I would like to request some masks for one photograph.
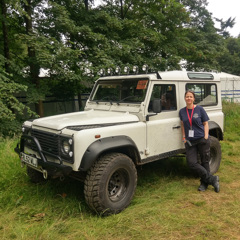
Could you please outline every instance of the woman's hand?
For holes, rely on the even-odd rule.
[[[207,121],[205,122],[203,122],[204,130],[204,137],[207,141],[209,134],[209,126]]]

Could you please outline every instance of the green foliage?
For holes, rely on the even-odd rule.
[[[224,43],[225,45],[225,50],[223,51],[218,59],[220,66],[221,64],[221,69],[223,72],[232,73],[230,74],[240,75],[240,36],[237,38],[230,37],[226,39]]]
[[[25,104],[20,103],[14,95],[22,91],[26,91],[26,86],[16,83],[12,80],[12,76],[6,73],[2,67],[2,64],[0,64],[0,136],[12,136],[17,133],[20,129],[19,125],[19,121],[24,118],[24,113],[27,115],[32,114],[32,113],[29,108],[24,105]]]
[[[206,9],[207,0],[191,0],[193,1],[186,0],[182,0],[183,3],[187,10],[189,14],[190,20],[186,27],[187,27],[186,32],[187,44],[183,45],[182,57],[187,61],[184,67],[188,70],[206,71],[217,70],[219,69],[219,65],[217,61],[217,57],[219,57],[224,48],[223,45],[223,38],[217,34],[217,30],[214,26],[214,23],[210,13]]]
[[[0,37],[6,41],[0,41],[0,54],[6,57],[2,61],[8,64],[8,69],[2,69],[11,75],[11,80],[17,84],[27,86],[26,94],[28,104],[32,103],[37,104],[45,99],[46,95],[53,95],[59,99],[70,99],[89,88],[97,77],[98,69],[108,67],[142,65],[147,63],[152,71],[181,69],[180,61],[184,60],[183,66],[188,70],[219,70],[235,74],[240,74],[239,45],[239,38],[229,38],[226,31],[234,25],[234,19],[230,18],[226,21],[220,20],[222,29],[216,29],[211,15],[206,8],[207,0],[168,0],[155,0],[151,1],[139,0],[104,0],[102,4],[95,8],[92,1],[62,0],[43,1],[45,0],[29,1],[12,0],[2,2],[1,8],[6,7],[6,15],[0,17],[0,25],[5,24],[5,31],[0,32]],[[45,69],[48,73],[44,80],[39,77],[40,69]],[[4,49],[6,42],[9,49]],[[5,115],[8,113],[4,110]]]
[[[117,28],[115,29],[110,25],[108,32],[110,32],[108,39],[112,40],[114,38],[115,45],[111,44],[113,48],[109,53],[116,62],[117,59],[120,66],[129,63],[131,66],[135,64],[140,65],[147,62],[152,70],[179,69],[179,62],[181,59],[179,52],[179,47],[184,44],[185,38],[183,37],[184,31],[183,25],[189,20],[188,15],[183,6],[175,1],[153,1],[149,2],[143,1],[116,1],[112,4],[106,0],[107,6],[100,8],[101,11],[105,10],[110,15],[112,19],[119,23]],[[100,25],[97,23],[96,27]]]
[[[240,106],[237,104],[228,102],[224,102],[223,105],[223,111],[225,115],[225,119],[224,126],[226,134],[225,133],[224,137],[226,140],[235,142],[236,141],[240,141],[240,120],[239,122],[240,114]]]
[[[230,36],[230,35],[228,31],[227,32],[227,28],[232,28],[235,24],[235,18],[229,17],[231,18],[229,18],[225,21],[222,19],[215,18],[218,23],[219,21],[220,25],[220,29],[217,29],[220,34],[221,35],[225,38],[231,37]]]

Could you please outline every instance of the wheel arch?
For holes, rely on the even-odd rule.
[[[221,128],[217,123],[213,121],[209,121],[209,135],[210,135],[218,139],[219,140],[223,140],[223,132]]]
[[[135,164],[140,161],[140,157],[139,152],[136,145],[132,139],[127,136],[112,136],[114,137],[109,137],[100,139],[92,143],[87,149],[84,154],[80,165],[79,168],[80,171],[87,171],[102,154],[113,152],[117,152],[125,154],[131,158]]]

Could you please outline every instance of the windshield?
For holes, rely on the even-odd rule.
[[[98,102],[108,102],[113,103],[111,102],[122,103],[126,102],[129,103],[140,103],[144,101],[147,89],[148,83],[148,79],[122,79],[116,80],[99,80],[90,99],[90,100]]]

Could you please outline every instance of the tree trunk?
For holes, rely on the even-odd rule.
[[[36,62],[36,55],[34,47],[30,46],[28,46],[28,53],[30,70],[30,74],[32,83],[35,84],[37,89],[39,89],[40,85],[39,72],[40,74],[40,68]],[[28,16],[25,17],[26,29],[26,33],[29,35],[33,34],[32,15],[32,11],[33,11],[32,7],[31,3],[32,4],[31,0],[27,0],[27,2],[28,3],[24,4],[24,8]],[[44,115],[43,103],[42,100],[39,100],[37,104],[35,104],[37,114],[41,117],[45,116]]]
[[[84,0],[85,8],[87,12],[89,9],[89,0]]]
[[[5,71],[8,72],[9,72],[9,62],[10,58],[8,36],[8,30],[6,24],[7,11],[5,2],[4,0],[0,0],[1,4],[2,21],[2,27],[3,37],[4,49],[5,65]]]
[[[121,18],[123,21],[124,17],[123,6],[123,2],[124,1],[120,0],[121,10]]]

